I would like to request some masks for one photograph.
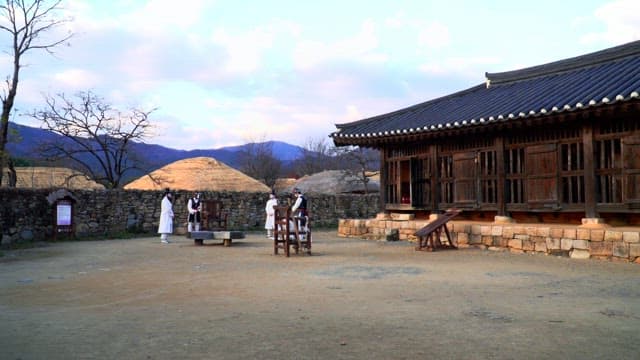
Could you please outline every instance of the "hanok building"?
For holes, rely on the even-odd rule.
[[[381,153],[381,211],[388,213],[434,214],[450,208],[462,209],[467,219],[485,219],[493,221],[496,216],[521,222],[536,222],[578,224],[587,222],[640,226],[640,40],[586,55],[519,70],[486,74],[486,83],[400,110],[354,122],[336,125],[337,129],[331,136],[336,146],[351,145],[379,149]]]

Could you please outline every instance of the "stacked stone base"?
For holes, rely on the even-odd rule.
[[[605,225],[595,226],[501,223],[485,223],[453,220],[448,223],[447,227],[454,242],[461,248],[472,247],[494,250],[503,250],[518,253],[540,253],[566,256],[577,259],[601,259],[640,263],[640,228],[612,228]],[[339,221],[338,235],[344,237],[357,237],[378,240],[389,240],[390,233],[399,240],[417,242],[415,232],[428,224],[429,220],[400,219],[381,214],[374,219],[343,219]]]

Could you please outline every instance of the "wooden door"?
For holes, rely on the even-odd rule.
[[[465,153],[458,153],[453,155],[454,191],[454,200],[457,206],[466,207],[476,207],[478,203],[478,187],[476,159],[477,153],[475,152],[467,152]]]
[[[640,208],[640,136],[630,136],[622,139],[623,161],[623,201],[633,208]]]
[[[527,202],[531,208],[554,208],[559,206],[558,189],[558,161],[557,148],[556,144],[546,144],[527,147],[526,152],[525,164],[526,170],[526,186]]]
[[[431,205],[431,173],[430,158],[411,158],[411,190],[412,206],[417,207],[425,207]]]
[[[398,204],[399,202],[399,161],[387,160],[385,163],[385,204]]]

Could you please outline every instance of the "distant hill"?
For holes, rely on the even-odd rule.
[[[149,164],[150,170],[154,170],[179,160],[198,157],[212,157],[237,170],[241,167],[239,156],[249,145],[226,147],[215,149],[178,150],[155,144],[134,143],[131,150],[139,156],[144,163]],[[10,134],[7,148],[12,157],[25,159],[37,165],[42,165],[42,160],[39,156],[37,148],[41,142],[54,140],[65,141],[64,137],[43,129],[36,128],[10,122],[9,127]],[[272,146],[273,154],[276,158],[282,161],[285,165],[299,158],[303,151],[301,147],[278,141],[270,141],[266,143]],[[131,173],[128,178],[135,178],[144,175],[140,173],[136,174]]]

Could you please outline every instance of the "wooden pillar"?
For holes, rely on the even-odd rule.
[[[505,197],[506,187],[506,178],[504,156],[504,137],[500,134],[495,140],[496,161],[497,177],[497,216],[507,216],[506,211]]]
[[[584,165],[584,180],[585,202],[585,218],[598,218],[598,214],[596,208],[596,188],[595,179],[594,156],[594,149],[593,126],[591,122],[587,122],[582,128],[583,147]]]
[[[387,187],[387,175],[386,152],[386,148],[380,148],[380,180],[379,184],[380,188],[379,195],[379,212],[381,213],[385,212],[386,206],[385,202],[387,197],[386,195]]]
[[[432,143],[430,146],[430,152],[431,162],[432,169],[430,169],[431,175],[431,205],[431,213],[439,213],[438,204],[438,197],[440,185],[439,171],[438,164],[438,158],[437,145]]]

